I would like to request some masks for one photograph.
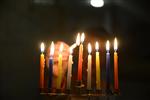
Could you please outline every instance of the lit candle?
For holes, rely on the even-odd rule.
[[[67,76],[67,88],[68,90],[71,89],[71,84],[72,70],[72,66],[73,62],[72,53],[73,51],[71,47],[70,49],[70,53],[68,63],[68,69],[67,73],[68,71]]]
[[[109,90],[110,88],[110,51],[109,53],[110,48],[110,44],[108,40],[107,39],[106,46],[106,89]]]
[[[99,51],[99,46],[98,42],[95,43],[96,55],[96,89],[99,90],[101,89],[100,84],[101,77],[100,68],[100,57],[99,53],[98,49]]]
[[[45,61],[44,54],[43,53],[45,49],[44,43],[41,43],[41,49],[40,62],[40,88],[43,89],[44,87],[44,73]]]
[[[49,65],[49,80],[48,84],[49,82],[48,87],[51,88],[52,87],[52,83],[53,71],[53,62],[54,48],[54,42],[52,42],[50,48],[50,52]]]
[[[82,69],[83,55],[83,44],[85,36],[83,32],[82,34],[81,37],[80,41],[81,39],[81,43],[79,49],[79,53],[78,66],[78,80],[81,81],[82,79]],[[78,33],[77,39],[80,35]]]
[[[60,46],[59,54],[58,61],[58,72],[57,85],[57,89],[61,89],[62,75],[62,56],[63,46],[63,42]]]
[[[87,89],[90,90],[91,90],[91,72],[92,58],[91,54],[92,48],[90,42],[88,45],[88,51],[89,55],[88,56],[88,60],[87,73]]]
[[[76,48],[77,44],[78,43],[75,43],[69,47],[73,49]],[[77,42],[78,42],[78,41],[77,40]]]
[[[117,39],[115,37],[114,44],[114,89],[117,90],[119,89],[118,82],[118,61],[117,48],[118,48]]]

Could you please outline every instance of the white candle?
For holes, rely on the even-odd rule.
[[[88,64],[87,68],[88,66],[87,73],[87,89],[90,90],[91,90],[91,70],[92,58],[91,54],[92,48],[90,42],[88,45],[88,54],[89,52],[88,59]]]
[[[106,89],[109,90],[110,88],[110,44],[108,40],[107,39],[106,46]]]
[[[68,67],[67,80],[67,88],[68,90],[71,89],[71,84],[72,70],[72,66],[73,62],[72,53],[73,51],[71,47],[70,48],[70,53],[68,63]]]

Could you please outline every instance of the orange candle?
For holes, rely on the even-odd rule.
[[[117,90],[119,89],[118,82],[118,59],[117,48],[118,48],[117,45],[118,47],[117,43],[117,39],[115,37],[114,44],[114,89]]]
[[[81,81],[82,79],[82,69],[83,55],[83,44],[85,36],[84,33],[82,33],[81,38],[81,43],[79,49],[79,53],[78,66],[78,80]]]
[[[40,62],[40,88],[43,89],[44,87],[44,69],[45,61],[44,54],[43,53],[45,48],[44,43],[41,43],[41,49]]]

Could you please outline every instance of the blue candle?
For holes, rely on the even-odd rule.
[[[110,51],[109,53],[110,45],[108,40],[106,43],[106,89],[109,90],[110,88]]]
[[[52,84],[53,70],[53,62],[54,48],[54,43],[52,41],[50,48],[50,52],[49,65],[49,75],[48,88],[52,88]]]
[[[53,59],[54,58],[50,57],[49,62],[49,77],[48,88],[51,88],[52,86],[52,82],[53,70]]]

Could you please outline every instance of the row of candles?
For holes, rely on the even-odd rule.
[[[85,37],[84,33],[80,34],[82,35],[78,34],[76,39],[76,43],[69,47],[70,51],[68,62],[67,73],[67,89],[71,89],[71,81],[72,71],[73,57],[72,52],[73,54],[73,49],[78,46],[79,46],[78,71],[78,78],[77,76],[78,81],[82,81],[82,71],[83,53],[83,44]],[[99,44],[97,41],[95,44],[96,53],[96,57],[95,61],[96,65],[96,89],[99,90],[101,89],[101,72],[100,61]],[[114,42],[114,89],[117,90],[119,89],[118,82],[118,58],[117,49],[118,47],[117,40],[115,37]],[[92,47],[90,43],[88,43],[88,54],[87,71],[87,89],[90,90],[92,89],[91,86],[92,77],[91,79],[92,62],[92,57],[91,53],[92,51]],[[106,45],[106,88],[109,89],[110,81],[110,48],[110,44],[109,40],[107,40]],[[44,88],[44,72],[45,62],[44,53],[43,53],[45,48],[44,43],[41,43],[41,49],[40,66],[40,88]],[[58,58],[58,73],[57,84],[56,89],[61,89],[62,75],[62,65],[63,61],[62,60],[63,42],[60,46],[60,48]],[[47,87],[51,88],[52,84],[53,70],[53,58],[55,50],[55,46],[53,41],[50,46],[50,50],[49,65],[49,86]]]

